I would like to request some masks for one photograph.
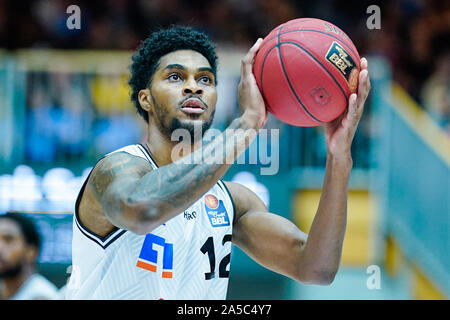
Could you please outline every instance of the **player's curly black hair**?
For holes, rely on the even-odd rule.
[[[129,82],[131,89],[131,99],[138,111],[148,124],[148,113],[139,105],[138,94],[140,90],[150,87],[153,74],[156,70],[161,57],[176,50],[194,50],[202,54],[208,60],[216,79],[217,63],[217,56],[215,50],[215,45],[207,35],[190,27],[182,26],[171,26],[170,28],[158,30],[154,32],[142,42],[136,53],[132,57],[132,63],[130,67],[131,75]]]

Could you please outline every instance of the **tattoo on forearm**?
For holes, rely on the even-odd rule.
[[[218,137],[204,146],[202,150],[197,150],[190,156],[199,159],[203,156],[203,161],[191,163],[186,162],[182,159],[148,174],[142,178],[134,193],[130,201],[134,201],[138,202],[153,198],[166,203],[172,209],[177,209],[188,206],[194,202],[215,184],[226,171],[231,164],[224,160],[230,157],[234,159],[238,157],[241,152],[245,150],[255,137],[257,133],[238,118],[232,122],[230,126]],[[213,151],[216,150],[225,150],[222,154]],[[216,157],[215,161],[211,161],[208,157]],[[232,140],[232,144],[223,142]]]
[[[105,210],[119,212],[124,201],[130,205],[136,205],[154,213],[154,208],[160,208],[159,214],[166,212],[178,213],[182,211],[193,203],[219,180],[233,162],[229,163],[224,159],[236,159],[248,146],[255,137],[257,133],[238,118],[218,137],[203,146],[203,150],[198,150],[188,156],[204,160],[199,162],[190,162],[183,158],[168,165],[152,170],[148,164],[142,166],[142,160],[125,155],[114,157],[113,161],[105,158],[100,167],[96,169],[96,174],[92,176],[90,183],[96,196],[103,204]],[[105,193],[112,183],[114,184],[105,197]],[[233,141],[233,143],[224,143],[224,141]],[[220,154],[216,150],[224,150]]]

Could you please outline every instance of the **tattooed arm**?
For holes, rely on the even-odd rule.
[[[191,155],[193,159],[203,159],[199,163],[188,161],[187,157],[182,158],[157,170],[153,170],[147,161],[141,158],[122,152],[112,154],[99,161],[92,172],[84,192],[79,209],[79,214],[81,221],[88,229],[101,236],[107,235],[115,226],[141,234],[149,233],[155,228],[186,209],[205,193],[219,180],[241,152],[246,149],[251,142],[256,136],[256,131],[240,118],[238,118],[223,133],[201,149],[194,151]],[[234,143],[225,143],[230,140]]]

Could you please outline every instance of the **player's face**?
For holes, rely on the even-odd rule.
[[[20,273],[22,265],[25,263],[27,247],[19,226],[14,221],[4,218],[0,220],[0,278],[7,278],[15,276]]]
[[[149,110],[150,121],[154,123],[160,130],[164,134],[169,137],[175,129],[187,129],[192,137],[194,132],[194,127],[202,128],[202,135],[210,126],[213,119],[217,97],[216,85],[214,75],[208,60],[201,54],[192,50],[179,50],[170,53],[162,57],[159,62],[159,65],[153,76],[149,94],[152,102],[152,106]]]

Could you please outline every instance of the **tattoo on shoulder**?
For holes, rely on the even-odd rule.
[[[117,153],[106,157],[100,161],[94,169],[91,178],[89,182],[97,197],[102,196],[109,185],[114,179],[121,176],[128,177],[141,177],[152,170],[150,164],[145,160],[135,156],[123,153]]]

